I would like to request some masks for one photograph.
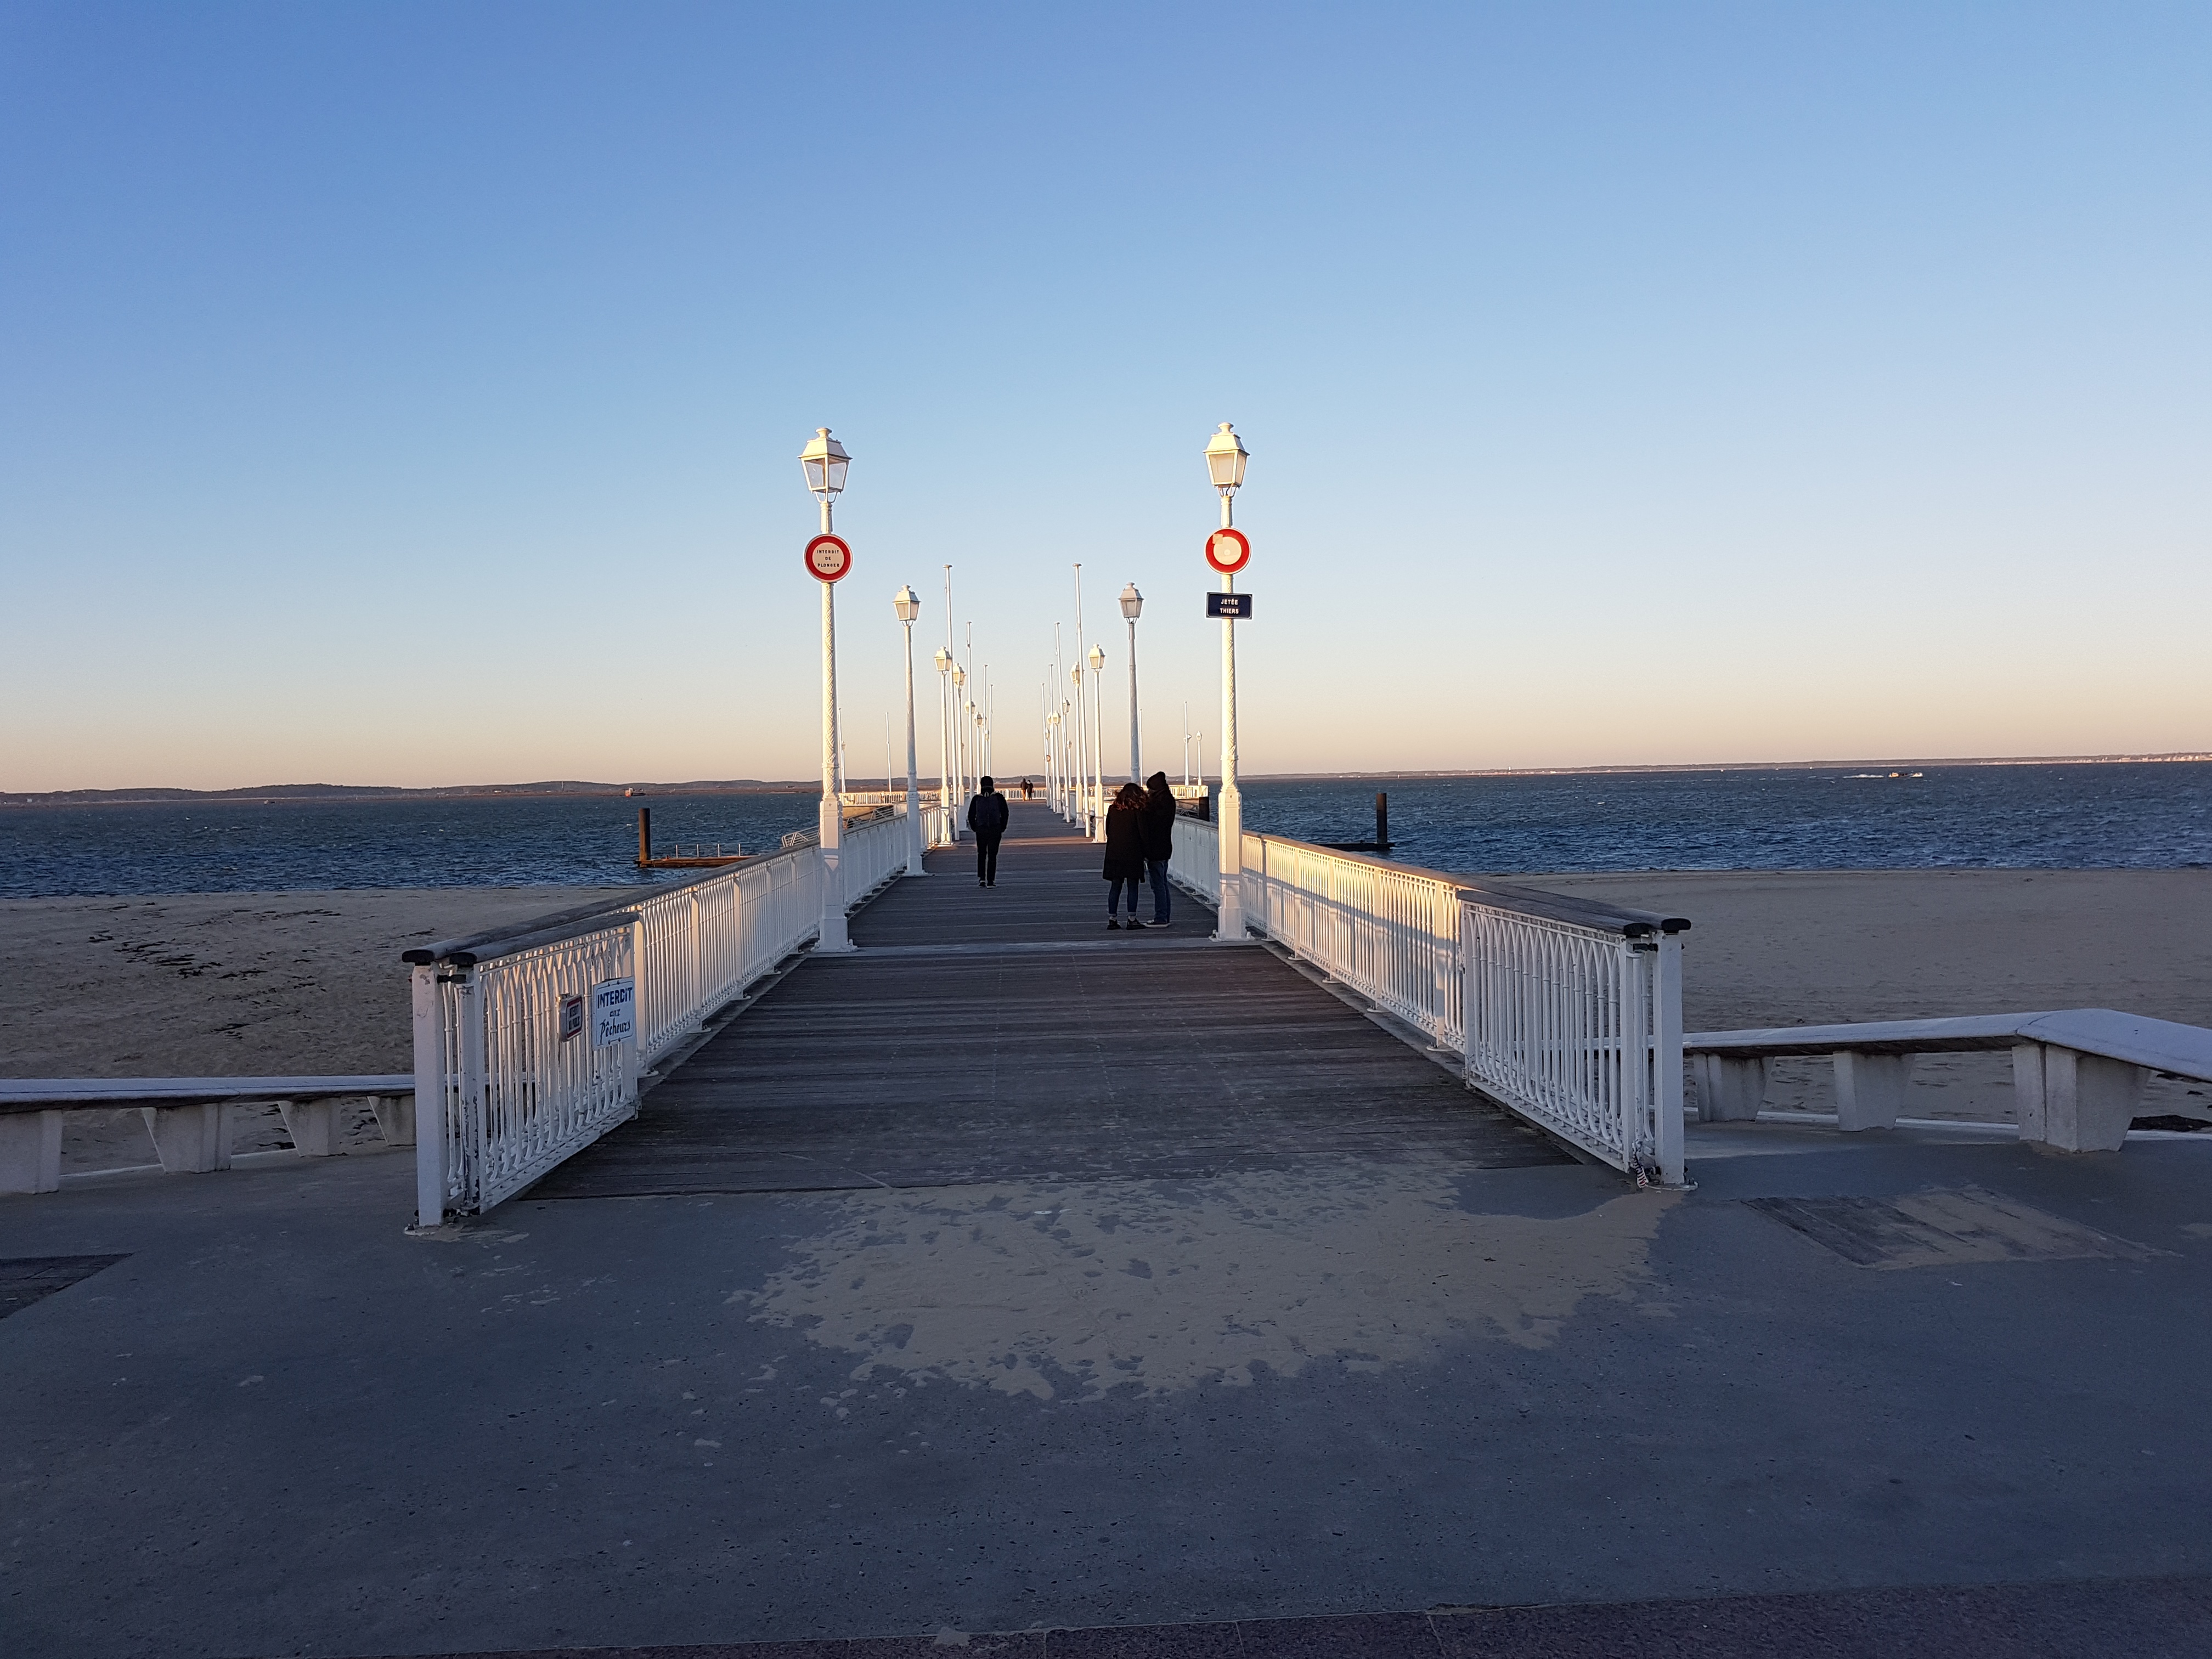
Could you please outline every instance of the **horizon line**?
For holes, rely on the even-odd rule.
[[[567,794],[629,798],[654,794],[819,792],[817,779],[611,782],[567,780],[428,786],[312,783],[269,784],[211,789],[149,787],[0,792],[0,805],[147,804],[198,799],[246,800],[257,796],[290,800],[369,797],[432,799],[477,796],[540,797]],[[1307,771],[1242,774],[1240,782],[1339,781],[1441,780],[1455,778],[1613,775],[1704,772],[1819,770],[1848,767],[1966,767],[2212,763],[2212,750],[2087,755],[1968,757],[1622,763],[1545,767]],[[848,793],[865,785],[865,775],[848,778]],[[1042,769],[1026,774],[1008,772],[1006,777],[1039,777]],[[885,779],[886,789],[901,787],[902,778]]]

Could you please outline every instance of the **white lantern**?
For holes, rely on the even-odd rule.
[[[831,436],[829,428],[818,428],[816,437],[803,448],[800,459],[810,491],[825,502],[842,491],[850,459],[842,444]]]
[[[1207,443],[1205,453],[1212,483],[1224,495],[1235,493],[1243,482],[1249,454],[1231,423],[1224,422]]]

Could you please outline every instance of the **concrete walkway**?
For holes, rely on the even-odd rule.
[[[1777,1129],[1692,1138],[1693,1193],[1641,1193],[1498,1124],[1444,1073],[1267,953],[1106,933],[1093,851],[1044,837],[1008,842],[999,888],[981,893],[950,853],[855,920],[856,957],[803,963],[652,1096],[639,1123],[542,1188],[436,1241],[404,1237],[411,1163],[390,1152],[185,1178],[128,1175],[0,1201],[0,1258],[120,1258],[15,1273],[27,1288],[0,1328],[0,1634],[10,1655],[401,1655],[873,1639],[854,1659],[952,1645],[1018,1654],[2197,1653],[2211,1651],[2212,1147],[2178,1140],[2069,1160],[2008,1146]],[[771,1147],[812,1164],[802,1182],[763,1176]]]

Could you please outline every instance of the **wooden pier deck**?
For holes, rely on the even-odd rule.
[[[1212,913],[1178,891],[1170,929],[1107,932],[1100,852],[1042,806],[1016,803],[994,888],[979,888],[969,846],[930,854],[928,878],[901,880],[853,919],[854,954],[805,958],[647,1093],[640,1116],[548,1175],[529,1194],[540,1199],[953,1185],[1004,1180],[1206,1176],[1343,1158],[1500,1168],[1568,1162],[1553,1143],[1481,1102],[1447,1072],[1266,949],[1212,944]]]

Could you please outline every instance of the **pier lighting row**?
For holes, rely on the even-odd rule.
[[[819,817],[823,891],[819,950],[849,951],[840,863],[843,808],[836,776],[839,739],[836,685],[834,587],[850,566],[850,551],[833,537],[833,502],[845,487],[851,456],[825,426],[803,448],[799,458],[808,489],[820,504],[821,535],[808,547],[809,564],[821,582],[823,611],[823,797]],[[1217,939],[1234,941],[1244,937],[1241,885],[1241,792],[1237,785],[1234,621],[1223,617],[1223,722],[1220,750],[1221,790],[1218,818],[1221,885]],[[933,658],[940,675],[941,711],[949,681],[951,717],[940,726],[940,802],[950,819],[957,819],[951,772],[957,754],[959,798],[969,793],[968,725],[975,722],[973,756],[980,767],[988,727],[986,712],[965,697],[966,673],[951,652],[949,641]],[[1080,564],[1076,565],[1078,660],[1071,676],[1076,688],[1075,726],[1080,744],[1084,667],[1091,676],[1090,754],[1081,769],[1087,812],[1097,814],[1094,834],[1103,839],[1103,725],[1099,680],[1106,659],[1103,647],[1094,644],[1085,653],[1081,642]],[[911,633],[921,605],[910,585],[902,585],[892,600],[895,614],[905,631],[908,750],[906,802],[911,836],[907,874],[922,875]],[[1233,528],[1233,498],[1243,482],[1249,454],[1231,422],[1224,422],[1204,449],[1210,481],[1220,497],[1222,529]],[[1142,781],[1135,633],[1144,597],[1132,582],[1121,592],[1120,606],[1129,632],[1129,779]],[[1047,726],[1065,733],[1065,724],[1058,713],[1047,715]],[[1223,574],[1223,591],[1234,592],[1234,574]],[[946,567],[948,631],[951,624],[950,566]],[[835,542],[817,559],[817,546]]]

